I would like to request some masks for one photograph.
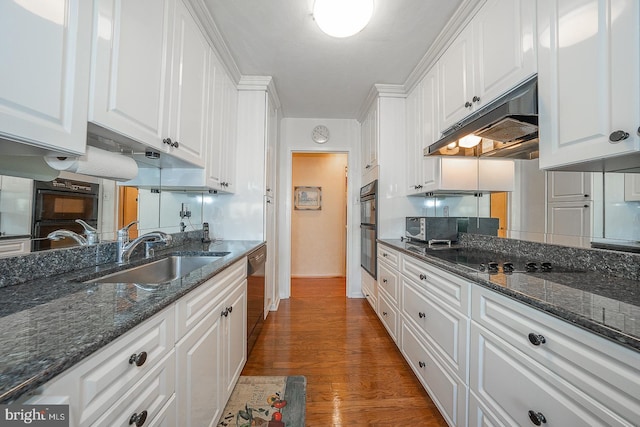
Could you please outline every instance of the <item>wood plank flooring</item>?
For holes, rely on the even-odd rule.
[[[330,279],[293,279],[292,284],[292,298],[281,301],[278,312],[271,312],[241,375],[304,375],[307,379],[306,427],[415,426],[427,427],[447,425],[365,299],[350,299],[345,297],[345,278]]]

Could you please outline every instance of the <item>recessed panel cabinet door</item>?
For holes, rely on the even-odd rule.
[[[171,108],[171,127],[168,133],[169,137],[179,145],[171,147],[171,153],[195,165],[204,167],[206,162],[204,156],[205,141],[207,136],[208,117],[208,109],[209,56],[211,51],[207,41],[182,1],[178,1],[175,10],[171,85],[172,89],[170,102]]]
[[[538,0],[538,37],[540,168],[545,169],[589,161],[599,162],[604,158],[640,150],[640,136],[637,131],[640,124],[640,11],[640,2],[632,0]],[[621,134],[611,135],[620,130],[628,134],[627,138],[612,143],[609,139],[618,140]]]
[[[84,153],[86,143],[87,115],[87,102],[89,87],[89,78],[92,2],[83,0],[34,1],[0,1],[0,55],[3,65],[0,69],[0,137],[21,142],[58,152],[73,153]]]
[[[152,147],[161,148],[166,117],[166,104],[168,85],[168,63],[170,55],[171,20],[170,13],[173,9],[175,0],[98,0],[96,4],[96,28],[93,41],[92,82],[89,116],[90,121]]]

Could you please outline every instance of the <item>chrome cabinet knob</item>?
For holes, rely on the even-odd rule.
[[[419,366],[420,368],[424,368],[426,365],[426,363],[422,361],[419,361]]]
[[[419,277],[421,280],[426,280],[427,276],[423,274],[420,274]]]
[[[479,102],[480,101],[480,97],[476,96],[474,96],[472,100],[475,104],[475,102]]]
[[[419,318],[426,318],[426,314],[423,312],[419,312]]]
[[[465,103],[465,108],[468,108],[472,107],[472,103],[468,101]]]
[[[617,143],[626,139],[630,137],[629,133],[622,130],[619,130],[612,132],[609,137],[609,141],[612,143]]]

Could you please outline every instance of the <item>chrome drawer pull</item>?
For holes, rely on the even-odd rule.
[[[421,361],[419,361],[419,366],[420,368],[424,368],[426,365],[426,363]]]
[[[426,280],[427,276],[423,274],[420,274],[419,276],[420,280]]]
[[[426,314],[423,312],[419,312],[419,318],[426,318]]]

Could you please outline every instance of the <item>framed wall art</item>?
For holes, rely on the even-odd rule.
[[[295,186],[294,189],[294,210],[321,210],[321,187],[307,186]]]

